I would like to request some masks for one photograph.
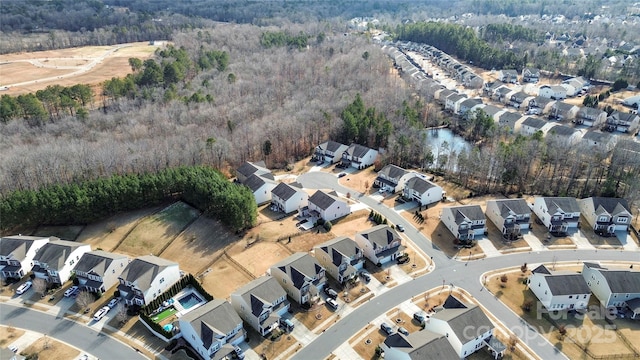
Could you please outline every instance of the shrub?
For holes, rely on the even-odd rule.
[[[506,283],[508,280],[508,278],[506,274],[504,274],[500,277],[500,281],[503,283]]]
[[[115,290],[114,295],[114,297],[119,298],[121,295],[119,290]]]
[[[329,221],[328,221],[324,223],[324,227],[326,231],[331,231],[332,227],[332,223]]]

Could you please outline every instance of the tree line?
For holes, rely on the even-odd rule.
[[[34,227],[40,225],[57,225],[84,224],[99,220],[123,211],[133,210],[180,199],[194,206],[208,216],[218,219],[235,231],[256,225],[257,208],[252,194],[248,188],[231,183],[218,171],[206,166],[191,166],[165,169],[154,173],[119,175],[74,183],[53,185],[31,190],[20,190],[9,193],[0,200],[0,213],[2,213],[2,231],[17,227]]]
[[[360,94],[356,94],[354,101],[348,105],[341,113],[341,118],[343,121],[341,133],[338,136],[341,141],[346,144],[355,143],[375,148],[387,146],[389,137],[393,130],[393,126],[383,113],[376,111],[375,107],[366,108]]]
[[[504,41],[523,41],[537,43],[544,41],[544,34],[537,30],[519,25],[514,25],[506,23],[494,23],[492,24],[488,24],[481,28],[480,32],[482,39],[488,42],[496,42],[500,43]]]
[[[65,87],[58,85],[51,85],[42,90],[38,90],[35,95],[31,93],[17,96],[3,95],[0,98],[0,121],[5,123],[14,119],[23,119],[33,126],[41,125],[44,120],[55,121],[64,116],[77,116],[82,119],[86,119],[88,115],[87,107],[93,103],[93,92],[90,85],[78,84],[73,86]]]

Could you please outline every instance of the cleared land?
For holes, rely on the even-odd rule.
[[[247,283],[253,279],[236,265],[226,257],[222,257],[210,266],[211,272],[201,278],[201,283],[205,290],[211,294],[214,298],[221,299],[225,299],[229,297],[231,293],[241,286]]]
[[[37,340],[28,347],[19,353],[26,355],[37,354],[37,358],[42,359],[75,359],[80,353],[78,350],[55,340],[45,335]]]
[[[10,344],[22,336],[26,331],[9,326],[0,326],[1,331],[0,332],[0,347],[6,348]]]

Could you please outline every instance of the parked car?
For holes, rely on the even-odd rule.
[[[16,289],[16,293],[17,295],[21,295],[27,291],[32,286],[32,282],[31,281],[27,281],[21,285]]]
[[[245,358],[245,355],[243,351],[239,346],[235,346],[234,349],[234,357],[238,358],[236,359],[241,359],[241,360]]]
[[[107,306],[111,309],[112,309],[117,305],[120,300],[120,298],[114,298],[110,300]]]
[[[332,298],[328,298],[326,301],[327,305],[334,310],[334,311],[338,309],[338,305],[339,306],[336,300]]]
[[[398,330],[398,332],[404,335],[409,335],[409,334],[408,330],[403,327],[399,327]]]
[[[98,321],[102,319],[110,310],[111,309],[107,306],[104,306],[94,314],[93,319],[94,321]]]
[[[421,324],[425,322],[428,317],[428,314],[422,311],[420,311],[413,314],[413,319],[417,321],[417,322]]]
[[[17,353],[18,351],[18,347],[15,345],[11,345],[7,348],[14,353]]]
[[[361,277],[366,281],[364,282],[369,282],[371,279],[371,275],[367,272],[363,270],[359,273]]]
[[[394,332],[392,327],[386,323],[383,322],[380,326],[381,330],[388,335],[392,335]]]
[[[396,260],[398,264],[404,264],[409,262],[410,260],[410,258],[408,254],[404,254],[400,256],[399,256]]]
[[[286,329],[286,331],[290,332],[291,331],[294,329],[294,324],[289,319],[281,318],[280,321],[280,326]]]
[[[327,286],[324,289],[325,294],[330,297],[335,299],[336,298],[338,297],[338,293],[333,289]]]
[[[79,287],[77,286],[72,286],[64,292],[64,297],[70,297],[77,294],[78,291],[79,293]]]
[[[338,178],[341,178],[347,175],[345,172],[342,172],[338,174]]]
[[[400,232],[404,232],[405,230],[405,229],[401,224],[397,224],[396,227],[396,229]]]

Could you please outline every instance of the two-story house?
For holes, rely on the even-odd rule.
[[[515,131],[516,123],[523,117],[520,113],[505,111],[499,115],[497,122],[498,128],[509,133],[513,133]]]
[[[179,326],[182,336],[203,359],[223,359],[225,356],[232,357],[234,353],[234,347],[241,343],[245,338],[245,334],[242,320],[234,310],[231,304],[224,300],[213,300],[202,306],[185,314],[178,318]]]
[[[337,280],[341,285],[357,276],[357,272],[363,268],[364,261],[363,252],[355,241],[347,237],[337,237],[314,247],[314,255],[317,260],[330,276]]]
[[[544,114],[548,114],[550,112],[555,101],[549,97],[544,97],[539,95],[529,100],[528,104],[527,109],[530,113],[538,113],[538,115]],[[535,111],[531,109],[539,109]]]
[[[499,88],[503,86],[506,86],[503,82],[499,81],[495,81],[493,82],[489,82],[484,84],[483,89],[483,95],[490,98],[493,98],[495,91]]]
[[[445,109],[455,114],[458,114],[460,105],[463,101],[467,99],[467,95],[465,94],[460,94],[456,93],[451,95],[446,98]]]
[[[528,83],[538,83],[540,78],[540,70],[536,68],[532,68],[526,67],[522,69],[522,81]]]
[[[583,125],[591,127],[598,127],[604,124],[606,120],[607,116],[607,112],[595,108],[583,106],[578,111],[576,114],[576,117],[574,121],[577,124]]]
[[[514,83],[514,84],[518,82],[518,73],[516,70],[510,69],[508,70],[500,70],[498,73],[498,79],[503,82],[506,83]]]
[[[308,198],[308,207],[300,209],[303,215],[308,215],[312,217],[314,222],[322,218],[325,221],[331,221],[347,215],[350,213],[350,208],[347,202],[340,199],[335,191],[328,193],[318,189],[312,196]]]
[[[413,332],[407,335],[398,332],[389,336],[379,345],[384,355],[384,359],[391,360],[412,360],[421,359],[428,360],[451,359],[457,359],[458,355],[448,340],[444,335],[425,330]]]
[[[84,290],[95,293],[104,293],[113,286],[119,283],[118,278],[130,260],[126,255],[112,253],[100,250],[97,250],[84,253],[74,268],[74,272],[79,282],[79,287]]]
[[[567,90],[563,86],[557,85],[544,85],[539,88],[538,96],[549,98],[555,100],[561,100],[567,98]]]
[[[486,224],[486,219],[484,213],[479,205],[462,205],[460,206],[453,206],[443,208],[440,218],[442,222],[454,236],[458,240],[462,242],[468,242],[474,240],[476,236],[481,236],[487,231]]]
[[[559,120],[557,121],[571,120],[575,118],[580,107],[560,101],[555,101],[552,106],[549,114],[549,118]]]
[[[325,142],[318,145],[315,150],[315,158],[320,161],[327,162],[331,164],[334,164],[342,160],[342,154],[347,150],[348,146],[334,141],[329,141]]]
[[[582,137],[582,133],[577,130],[577,129],[570,127],[558,124],[557,124],[548,128],[545,136],[550,141],[560,145],[571,146],[577,143]]]
[[[471,98],[463,100],[460,104],[458,111],[458,115],[461,115],[463,119],[470,120],[468,119],[474,118],[472,114],[474,110],[480,107],[483,103],[481,98]]]
[[[378,156],[378,151],[358,144],[351,144],[347,150],[343,153],[342,158],[342,163],[345,165],[350,166],[357,169],[364,169],[368,167],[373,165],[376,160]]]
[[[118,279],[119,281],[118,290],[126,305],[135,305],[144,306],[153,300],[167,290],[181,278],[179,267],[177,263],[151,255],[147,255],[135,259],[128,264],[122,272]]]
[[[608,131],[616,131],[624,133],[628,133],[632,134],[636,132],[640,126],[640,117],[638,114],[630,113],[623,113],[618,111],[614,111],[607,117],[606,124]]]
[[[41,237],[17,235],[0,238],[0,272],[5,279],[20,279],[32,269],[34,257],[39,249],[51,240],[59,240],[58,238],[52,237]]]
[[[304,191],[299,183],[295,182],[290,184],[284,183],[280,183],[270,192],[272,193],[271,200],[278,210],[288,214],[296,211],[308,205],[308,194]]]
[[[72,271],[84,253],[91,251],[90,245],[81,243],[56,239],[57,240],[51,240],[42,246],[36,253],[33,259],[32,273],[38,278],[44,279],[50,286],[62,285],[70,278]]]
[[[260,176],[267,174],[271,174],[270,170],[266,168],[266,164],[262,161],[254,162],[250,162],[246,161],[236,170],[236,175],[238,182],[244,184],[248,178],[252,175]]]
[[[533,99],[535,97],[522,91],[520,91],[511,95],[509,101],[509,106],[511,106],[517,109],[522,109],[529,105],[529,101]]]
[[[427,206],[430,204],[439,202],[445,197],[445,193],[441,187],[426,179],[420,176],[414,177],[408,180],[403,191],[403,198],[408,201],[416,201],[421,206]]]
[[[514,90],[506,86],[500,86],[494,93],[493,100],[497,101],[501,103],[506,104],[510,101],[510,98],[512,94],[516,93],[516,90]]]
[[[257,205],[261,205],[271,201],[272,199],[271,195],[272,190],[276,187],[276,183],[272,174],[270,173],[259,175],[253,174],[246,178],[246,179],[242,184],[246,186],[251,190]]]
[[[591,291],[581,273],[575,273],[551,272],[546,266],[540,265],[532,271],[528,279],[528,283],[530,290],[534,293],[545,309],[549,311],[572,310],[582,310],[587,308],[591,294]]]
[[[547,123],[546,121],[540,118],[534,117],[527,117],[516,123],[515,131],[525,136],[531,136],[538,132],[538,131],[543,132],[543,128]]]
[[[593,294],[600,301],[601,305],[607,308],[615,307],[620,308],[630,307],[634,314],[634,318],[640,314],[640,310],[637,306],[640,296],[640,272],[629,270],[613,270],[602,267],[598,264],[585,262],[583,265],[582,274]]]
[[[443,305],[444,309],[437,312],[431,316],[424,329],[439,334],[444,335],[452,346],[457,354],[459,359],[463,359],[486,346],[493,336],[494,325],[484,313],[481,308],[476,305],[468,305],[450,295]]]
[[[585,131],[581,139],[581,143],[585,148],[591,149],[600,150],[604,152],[608,152],[614,148],[616,143],[617,137],[608,133],[604,133],[599,131]]]
[[[358,245],[362,250],[365,257],[375,264],[379,266],[393,260],[402,255],[405,248],[402,244],[402,239],[396,231],[387,225],[378,225],[369,229],[356,233],[355,240]]]
[[[434,94],[434,98],[442,105],[446,105],[446,100],[450,95],[457,94],[457,92],[453,90],[452,90],[442,87],[437,90]]]
[[[595,232],[601,235],[610,235],[614,236],[616,231],[626,231],[631,222],[632,216],[628,203],[625,199],[604,197],[589,197],[578,201],[581,213]]]
[[[505,238],[512,239],[516,238],[524,232],[529,229],[531,216],[531,210],[525,200],[521,199],[512,199],[490,200],[486,202],[486,215],[497,227]]]
[[[298,252],[279,262],[272,266],[269,270],[270,275],[274,277],[290,297],[299,304],[308,304],[317,296],[324,285],[326,281],[325,270],[314,257],[306,253]]]
[[[571,228],[577,228],[580,218],[580,208],[576,199],[569,197],[535,197],[533,211],[543,224],[551,233],[558,234],[566,234]]]
[[[258,332],[260,335],[265,336],[279,326],[280,317],[287,313],[290,307],[286,292],[280,285],[275,277],[267,276],[262,276],[235,290],[230,297],[233,307],[243,320]]]
[[[409,171],[392,164],[388,164],[379,171],[375,180],[374,181],[374,187],[377,187],[393,193],[403,190],[408,180],[419,175],[413,171]]]

